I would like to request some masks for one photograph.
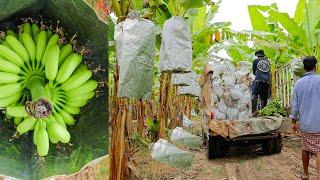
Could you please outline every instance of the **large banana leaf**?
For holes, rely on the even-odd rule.
[[[302,25],[305,15],[306,12],[305,11],[306,0],[299,0],[296,8],[294,16],[294,20],[298,25]]]
[[[266,37],[254,35],[250,37],[250,40],[254,42],[255,46],[260,49],[264,49],[268,58],[272,61],[272,68],[274,68],[285,61],[283,54],[289,52],[300,52],[301,49],[305,50],[304,46],[307,42],[307,38],[304,30],[301,26],[292,19],[291,19],[287,13],[280,13],[276,5],[274,4],[269,7],[267,6],[262,6],[254,5],[248,6],[248,9],[251,20],[252,26],[254,31],[263,31],[268,33],[270,32],[275,35],[265,36]],[[301,12],[297,11],[296,14],[296,19],[301,19]],[[285,60],[290,62],[290,57]],[[281,23],[281,26],[277,25]],[[299,50],[294,50],[296,48]]]
[[[252,61],[254,54],[253,49],[252,49],[247,46],[243,46],[233,45],[234,46],[230,46],[227,50],[228,55],[231,57],[232,57],[234,63],[238,62],[239,61]]]
[[[294,19],[290,17],[287,13],[280,13],[275,3],[270,6],[266,6],[252,5],[248,6],[248,10],[250,17],[253,30],[252,32],[231,32],[234,38],[238,40],[239,45],[235,45],[229,46],[228,52],[230,56],[234,58],[235,61],[241,58],[245,58],[246,53],[250,53],[250,51],[247,52],[245,46],[243,46],[243,42],[254,42],[254,49],[264,49],[267,56],[271,59],[273,68],[283,63],[286,63],[292,59],[292,57],[300,57],[304,55],[319,55],[320,33],[320,0],[299,0],[295,13]]]
[[[181,0],[169,0],[167,4],[168,9],[170,13],[174,16],[182,16],[184,11],[184,8],[181,6],[180,1]],[[167,3],[162,2],[165,4]]]
[[[190,8],[199,8],[203,7],[204,3],[203,4],[203,0],[180,0],[181,6],[187,9]]]
[[[272,11],[270,15],[271,16],[275,16],[275,17],[278,21],[289,34],[290,35],[294,38],[298,38],[301,42],[306,42],[307,40],[307,38],[304,29],[302,28],[291,18],[289,16],[287,13],[283,13],[277,12]]]
[[[249,14],[251,21],[252,27],[254,30],[261,31],[270,32],[269,26],[268,25],[266,19],[260,11],[264,11],[268,10],[269,7],[267,6],[261,6],[251,5],[249,6],[248,7]]]
[[[143,8],[144,4],[144,0],[131,0],[133,1],[129,1],[133,3],[133,9],[138,10],[144,9]]]
[[[304,20],[305,21],[304,26],[305,31],[307,34],[308,41],[309,45],[309,47],[315,47],[318,43],[319,45],[319,39],[317,34],[316,33],[316,27],[320,18],[320,0],[309,0],[305,7],[306,8],[305,11],[306,12]]]
[[[11,122],[6,122],[2,120],[0,124],[0,174],[22,179],[38,179],[54,175],[63,174],[69,174],[78,171],[89,162],[108,153],[108,100],[107,87],[105,83],[105,87],[101,88],[101,92],[82,109],[81,113],[76,117],[77,121],[76,125],[70,128],[72,146],[67,145],[63,145],[58,149],[51,143],[49,154],[43,159],[36,156],[31,134],[26,134],[10,142],[9,140],[15,132]],[[15,1],[0,0],[0,29],[14,28],[21,23],[20,17],[30,17],[39,18],[39,14],[46,21],[52,20],[54,22],[59,20],[60,24],[68,33],[71,37],[76,32],[78,36],[77,41],[79,45],[84,45],[91,50],[90,55],[85,57],[85,61],[89,64],[91,69],[103,69],[94,74],[94,79],[103,82],[107,82],[107,51],[108,47],[107,30],[107,25],[98,18],[93,9],[81,0],[74,0],[70,1],[62,0],[13,0]]]
[[[204,29],[206,25],[205,23],[206,13],[206,7],[203,7],[198,9],[198,12],[196,16],[192,17],[192,20],[190,24],[191,24],[191,31],[195,34]]]

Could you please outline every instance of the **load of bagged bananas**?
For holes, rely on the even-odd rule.
[[[33,134],[33,141],[37,148],[37,152],[39,156],[47,156],[49,149],[49,141],[54,144],[59,142],[67,144],[70,140],[70,135],[66,127],[76,124],[73,115],[80,114],[80,108],[84,106],[91,98],[95,96],[95,90],[98,85],[97,81],[91,79],[92,73],[84,64],[81,64],[83,58],[82,54],[73,50],[73,46],[69,43],[62,44],[61,37],[55,33],[42,27],[35,23],[23,23],[19,28],[17,33],[12,30],[8,30],[2,38],[2,44],[0,44],[0,108],[5,109],[7,119],[12,119],[16,125],[17,133],[22,134],[29,132]]]

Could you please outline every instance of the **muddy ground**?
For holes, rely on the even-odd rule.
[[[235,147],[231,149],[231,151],[227,157],[212,160],[208,160],[206,156],[206,149],[202,148],[196,151],[185,148],[183,148],[195,154],[195,157],[191,167],[187,169],[181,169],[172,167],[156,161],[151,158],[150,151],[146,148],[134,154],[133,159],[138,166],[139,175],[141,179],[163,179],[186,180],[219,180],[223,179],[252,180],[286,180],[293,179],[291,180],[299,179],[302,172],[302,166],[300,154],[301,144],[300,137],[297,135],[291,135],[285,134],[283,140],[283,148],[281,153],[267,156],[263,154],[261,148],[255,146],[241,147]],[[312,157],[310,165],[310,179],[316,179],[316,170],[315,157]],[[190,131],[196,131],[191,129]]]

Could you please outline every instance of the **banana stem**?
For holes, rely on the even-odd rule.
[[[38,100],[39,98],[46,97],[45,86],[45,79],[39,76],[34,76],[29,80],[28,85],[29,89],[31,92],[32,101]]]
[[[36,65],[37,67],[36,61],[35,59],[32,63],[31,61],[32,69],[35,70],[36,70]]]
[[[29,70],[30,71],[32,71],[32,66],[30,61],[29,61],[26,63]]]
[[[42,61],[38,62],[36,66],[36,70],[43,71],[44,69],[44,67],[41,62]]]
[[[54,83],[51,79],[49,82],[50,89],[51,87],[53,90],[54,86]]]
[[[49,100],[50,99],[50,95],[46,89],[45,85],[46,85],[45,79],[43,77],[39,76],[34,76],[30,78],[28,83],[28,87],[31,93],[31,97],[32,101],[28,108],[30,112],[30,116],[31,115],[37,118],[44,118],[49,116],[52,112],[52,106]]]
[[[35,65],[37,71],[38,70],[40,69],[41,62],[36,62],[36,67]]]
[[[21,69],[22,69],[24,73],[28,73],[29,71],[29,70],[26,66],[22,66]]]
[[[41,72],[45,70],[45,68],[42,64],[39,69],[40,71]]]
[[[56,83],[54,85],[54,92],[59,92],[61,90],[61,86],[58,87],[56,87],[60,84]]]
[[[27,72],[23,71],[20,73],[25,76],[27,75]]]

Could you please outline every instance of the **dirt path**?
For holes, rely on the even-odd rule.
[[[228,157],[212,160],[209,161],[206,156],[206,150],[202,149],[198,151],[190,151],[195,153],[195,158],[190,168],[185,170],[171,167],[151,159],[149,152],[140,152],[134,155],[136,161],[139,165],[139,171],[142,178],[149,179],[157,179],[192,180],[219,180],[223,179],[240,180],[257,180],[255,179],[264,180],[292,180],[299,179],[302,169],[300,154],[300,141],[299,137],[283,138],[283,148],[281,153],[276,155],[266,156],[262,154],[261,150],[257,150],[252,147],[234,148]],[[316,179],[316,171],[315,158],[312,158],[310,170],[311,175],[310,179]]]

